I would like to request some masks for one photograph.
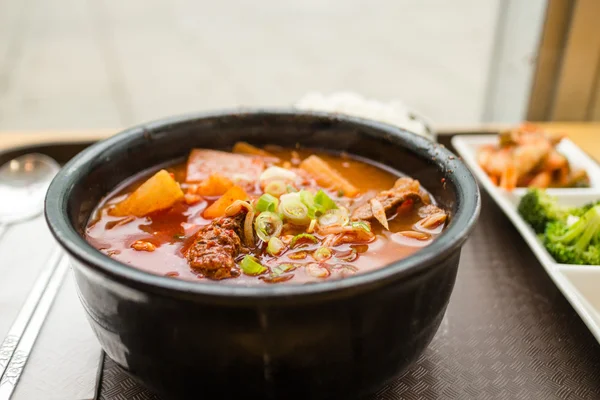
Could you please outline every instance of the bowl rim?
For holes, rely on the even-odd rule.
[[[66,163],[51,183],[46,196],[44,213],[51,232],[62,247],[73,257],[91,269],[129,286],[142,287],[147,290],[175,295],[200,295],[224,298],[294,298],[317,294],[340,294],[352,289],[362,289],[422,272],[433,267],[448,257],[463,244],[478,218],[481,205],[480,192],[476,181],[467,166],[445,147],[399,127],[376,121],[342,114],[300,110],[287,108],[253,108],[247,109],[233,109],[211,112],[190,113],[177,116],[164,118],[134,126],[89,146]],[[79,170],[110,147],[117,146],[131,136],[142,135],[173,125],[205,119],[234,117],[238,119],[246,117],[252,118],[261,117],[267,118],[300,117],[323,119],[335,123],[345,123],[359,127],[372,129],[410,141],[415,148],[435,148],[436,154],[435,164],[456,187],[456,200],[460,205],[452,218],[452,222],[442,235],[429,245],[407,257],[371,271],[344,278],[308,284],[242,286],[229,284],[196,282],[162,276],[145,271],[115,260],[97,250],[81,236],[71,222],[67,212],[68,197],[78,181],[86,175]]]

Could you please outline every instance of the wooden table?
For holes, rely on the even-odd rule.
[[[600,123],[549,123],[547,124],[539,124],[549,129],[547,130],[553,133],[564,133],[581,148],[598,161],[600,161]]]
[[[80,131],[49,131],[45,132],[33,131],[29,132],[25,131],[21,132],[16,131],[4,132],[0,132],[0,150],[31,144],[80,141],[99,140],[107,137],[119,131],[118,129],[106,129],[108,130]],[[556,133],[565,133],[579,146],[600,162],[600,123],[542,123],[538,125],[545,127],[549,132]],[[439,135],[458,132],[495,132],[505,127],[502,125],[483,125],[472,127],[445,127],[439,129]]]

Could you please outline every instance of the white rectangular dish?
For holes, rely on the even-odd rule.
[[[517,208],[520,199],[528,189],[518,188],[510,193],[494,185],[482,168],[478,165],[476,157],[478,149],[482,146],[497,143],[498,135],[460,135],[452,138],[452,144],[458,154],[471,170],[483,187],[511,221],[521,234],[551,278],[583,320],[594,336],[600,343],[600,266],[580,266],[560,264],[555,261],[545,248],[529,225],[518,215]],[[547,189],[548,193],[558,198],[559,204],[578,206],[600,199],[600,165],[568,139],[563,139],[557,148],[569,161],[573,166],[585,169],[590,177],[590,188],[559,189]]]

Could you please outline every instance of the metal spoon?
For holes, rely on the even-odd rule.
[[[0,239],[9,225],[36,217],[42,212],[45,197],[49,184],[60,168],[59,164],[51,158],[42,154],[32,153],[15,158],[0,167]],[[38,276],[33,287],[6,336],[0,346],[0,399],[10,397],[38,333],[50,306],[44,308],[36,319],[37,323],[29,333],[26,329],[46,291],[51,282],[61,279],[64,273],[56,274],[57,265],[62,258],[62,253],[60,249],[56,249]],[[48,295],[45,303],[51,304],[57,290],[55,290]],[[25,344],[21,344],[21,338],[26,334],[27,340]],[[14,358],[16,350],[20,350],[18,357]]]
[[[9,225],[36,217],[42,212],[46,191],[53,178],[60,169],[60,165],[53,159],[43,154],[31,153],[13,159],[0,167],[0,239]]]

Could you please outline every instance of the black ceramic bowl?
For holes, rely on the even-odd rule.
[[[195,115],[168,119],[136,127],[89,147],[69,162],[52,182],[46,199],[46,217],[52,231],[71,259],[81,300],[97,337],[107,354],[135,377],[167,398],[347,399],[375,391],[410,365],[428,345],[442,320],[455,281],[461,248],[478,216],[480,202],[477,184],[467,168],[445,149],[411,133],[385,124],[335,115],[286,111],[258,111]],[[243,287],[224,284],[202,284],[153,275],[118,262],[99,252],[84,240],[83,231],[92,210],[104,195],[129,176],[163,162],[184,156],[192,147],[228,149],[239,139],[255,144],[297,145],[351,153],[382,163],[417,178],[452,216],[446,231],[432,244],[409,257],[372,272],[316,284]]]

